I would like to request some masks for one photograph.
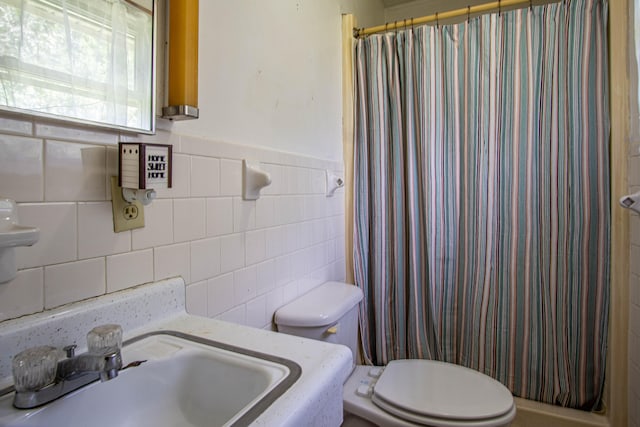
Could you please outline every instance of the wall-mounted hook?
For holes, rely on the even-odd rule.
[[[256,161],[250,161],[245,159],[243,162],[243,200],[255,200],[259,198],[261,189],[271,184],[271,176],[266,172],[260,170],[260,163]]]
[[[343,178],[335,174],[331,170],[326,170],[326,197],[332,197],[337,189],[344,186],[344,182]]]
[[[636,192],[636,193],[628,195],[622,196],[619,200],[620,205],[625,208],[627,208],[637,213],[640,213],[640,192]]]

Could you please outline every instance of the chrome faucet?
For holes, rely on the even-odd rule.
[[[44,381],[39,380],[27,387],[17,387],[16,373],[14,370],[14,378],[16,385],[13,405],[20,409],[30,409],[47,403],[98,380],[104,382],[117,377],[119,372],[122,368],[122,359],[120,347],[121,339],[121,329],[116,325],[105,325],[101,328],[110,328],[114,326],[120,330],[115,332],[120,334],[116,344],[106,344],[107,345],[75,356],[76,345],[67,346],[63,349],[66,353],[66,358],[60,359],[61,351],[52,347],[43,347],[47,353],[50,348],[53,352],[53,358],[49,357],[50,362],[49,374],[43,375]],[[29,381],[35,374],[28,369],[18,376]],[[36,364],[34,369],[40,369],[42,365]],[[91,331],[90,334],[99,329],[99,327]],[[40,348],[34,348],[35,352]]]
[[[99,351],[89,352],[75,356],[75,345],[64,347],[68,358],[58,362],[56,377],[57,381],[68,381],[87,374],[97,374],[102,382],[112,379],[118,376],[118,372],[122,367],[121,351],[116,347],[105,348]]]
[[[89,352],[78,355],[74,355],[75,345],[65,347],[68,358],[58,361],[55,381],[33,391],[15,391],[13,406],[22,409],[30,409],[47,403],[98,380],[103,382],[115,378],[122,367],[122,359],[120,350],[116,347],[106,348],[99,351]]]

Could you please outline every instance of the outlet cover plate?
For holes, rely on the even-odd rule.
[[[144,228],[144,207],[139,201],[135,201],[132,203],[125,201],[122,195],[122,189],[118,184],[118,178],[115,176],[111,176],[111,192],[113,216],[114,230],[116,233],[138,228]]]

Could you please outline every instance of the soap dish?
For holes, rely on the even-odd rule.
[[[36,243],[39,238],[39,229],[35,227],[30,227],[18,225],[16,202],[10,199],[4,199],[0,198],[0,283],[8,282],[14,278],[17,273],[14,248],[17,246],[30,246]]]

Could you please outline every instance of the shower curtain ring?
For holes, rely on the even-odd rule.
[[[498,16],[501,17],[501,0],[498,0]]]
[[[529,0],[529,9],[531,13],[532,10],[532,0]]]
[[[438,12],[435,13],[436,26],[439,31],[439,23]]]
[[[469,4],[467,7],[467,23],[470,23],[470,14],[471,10],[470,10],[471,8]]]

